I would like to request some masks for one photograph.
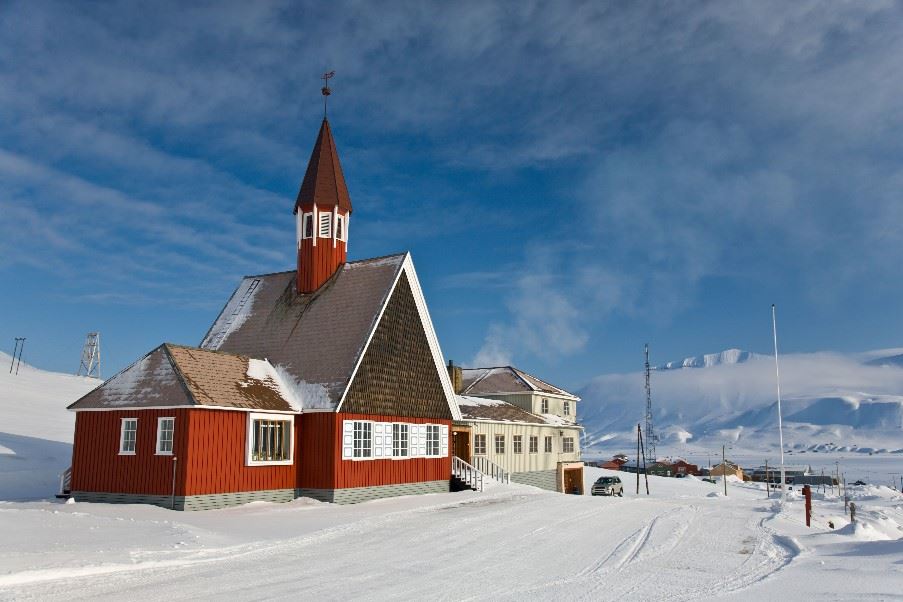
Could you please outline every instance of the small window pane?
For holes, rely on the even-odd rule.
[[[545,438],[544,445],[544,449],[545,453],[550,453],[554,450],[552,450],[553,445],[552,438],[551,436],[546,436]]]
[[[495,434],[495,454],[505,454],[505,436],[501,434]]]
[[[476,434],[474,440],[474,453],[477,455],[486,455],[486,434]]]
[[[538,453],[538,436],[529,436],[529,453]]]
[[[135,453],[136,447],[136,443],[137,425],[138,421],[135,417],[131,419],[122,419],[121,434],[120,453]]]
[[[313,237],[313,214],[309,213],[304,215],[304,220],[303,237],[308,239]]]
[[[162,454],[172,453],[173,449],[174,423],[174,418],[161,418],[158,422],[158,438],[157,453],[164,453]]]
[[[290,461],[291,422],[281,420],[255,419],[252,428],[252,438],[251,457],[252,461],[264,462],[273,461]]]
[[[518,454],[523,453],[523,435],[513,435],[513,453]]]
[[[409,454],[409,439],[408,424],[393,424],[393,457],[407,457]]]
[[[372,457],[372,424],[368,422],[354,422],[354,429],[353,452],[353,457],[358,458],[367,458]]]

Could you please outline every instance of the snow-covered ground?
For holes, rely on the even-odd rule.
[[[45,498],[58,487],[58,475],[70,465],[75,415],[64,408],[71,403],[100,384],[100,380],[39,370],[22,362],[17,374],[9,374],[10,356],[0,351],[0,500]]]
[[[230,509],[199,512],[175,512],[155,507],[60,502],[50,499],[56,484],[41,485],[42,475],[68,462],[71,417],[62,408],[95,383],[37,372],[15,384],[14,401],[34,394],[27,406],[11,403],[12,380],[2,380],[0,437],[26,437],[35,443],[29,452],[0,458],[0,500],[32,498],[28,501],[0,501],[0,600],[195,599],[519,599],[648,600],[821,598],[847,600],[900,598],[903,572],[903,496],[880,485],[850,488],[860,522],[850,525],[840,500],[830,493],[816,492],[813,527],[804,527],[803,503],[795,491],[782,506],[756,485],[730,481],[726,498],[720,485],[694,479],[649,478],[651,495],[637,494],[631,475],[586,468],[586,488],[600,475],[618,474],[627,487],[623,498],[560,495],[525,486],[493,484],[485,491],[409,496],[343,507],[301,499],[287,504],[257,503]],[[18,461],[35,466],[34,482],[9,466]]]

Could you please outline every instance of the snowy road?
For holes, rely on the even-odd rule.
[[[24,528],[29,522],[46,525],[48,520],[60,522],[66,537],[79,538],[86,529],[106,535],[96,541],[74,546],[83,552],[74,556],[64,542],[39,552],[40,539],[23,541],[18,554],[0,553],[0,599],[91,599],[132,598],[163,600],[194,598],[275,599],[301,596],[330,599],[628,599],[687,600],[739,591],[761,582],[788,563],[794,552],[768,526],[774,515],[771,504],[753,493],[739,490],[730,498],[710,497],[711,484],[672,481],[686,497],[609,499],[557,495],[519,486],[501,487],[482,494],[448,494],[397,499],[349,507],[299,503],[177,515],[155,508],[130,508],[128,519],[111,506],[37,504],[25,510],[0,509],[0,526]]]

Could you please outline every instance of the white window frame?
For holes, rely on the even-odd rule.
[[[547,398],[543,398],[541,401],[541,409],[540,413],[543,414],[547,414],[549,411],[549,402]]]
[[[323,239],[328,239],[332,238],[332,234],[333,218],[332,213],[322,212],[319,215],[319,219],[317,225],[317,237]]]
[[[410,456],[410,426],[405,423],[392,423],[391,427],[392,447],[392,457],[399,459],[408,459]]]
[[[529,453],[531,454],[538,453],[538,443],[539,437],[536,435],[529,435]]]
[[[369,460],[374,459],[374,447],[373,443],[374,431],[374,423],[371,421],[354,420],[353,422],[352,457],[353,460]],[[358,445],[358,433],[361,433],[360,441],[360,445]],[[365,431],[369,438],[364,437]],[[366,447],[364,443],[370,443]]]
[[[495,454],[500,455],[505,454],[505,434],[494,434],[494,448]]]
[[[175,444],[174,432],[175,434],[175,417],[158,417],[157,422],[157,430],[155,452],[156,455],[173,455]],[[163,441],[162,435],[164,431],[163,426],[163,422],[168,420],[173,422],[170,431],[170,450],[161,450],[161,444]]]
[[[567,454],[575,453],[575,448],[574,437],[563,437],[562,442],[562,453],[569,453]]]
[[[487,434],[474,434],[474,455],[487,455]]]
[[[431,457],[440,457],[441,453],[441,436],[442,432],[441,425],[428,424],[426,430],[426,456]]]
[[[138,419],[137,417],[127,417],[121,419],[119,455],[136,455],[137,445]],[[134,433],[134,437],[131,441],[132,445],[132,450],[126,450],[125,445],[126,441],[125,434],[127,432],[126,425],[129,422],[134,422],[134,429],[128,431]]]
[[[544,453],[553,453],[553,436],[545,436],[544,447]]]
[[[300,238],[305,240],[308,239],[313,238],[315,233],[313,220],[314,216],[313,212],[308,212],[302,214],[301,229],[301,236]],[[307,233],[307,227],[306,227],[309,222],[311,227],[310,230],[312,235],[308,236]]]
[[[523,435],[517,434],[519,435],[513,435],[512,448],[512,452],[515,454],[523,454]]]
[[[566,417],[570,415],[570,402],[568,401],[564,401],[563,404],[563,413]]]
[[[246,436],[246,466],[263,466],[292,465],[294,461],[295,432],[294,423],[294,415],[288,414],[254,413],[248,413]],[[254,439],[254,425],[256,420],[264,420],[288,423],[287,429],[289,434],[289,443],[288,458],[283,460],[254,460],[252,446]]]
[[[346,224],[346,216],[341,214],[337,214],[336,218],[335,229],[336,239],[340,241],[347,241]]]

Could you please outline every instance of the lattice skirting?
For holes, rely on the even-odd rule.
[[[540,488],[553,491],[558,491],[558,483],[557,470],[552,470],[525,472],[515,472],[510,474],[510,480],[516,483],[534,486]]]
[[[238,505],[255,501],[288,502],[298,497],[309,497],[322,501],[343,504],[350,504],[384,498],[407,495],[450,492],[450,484],[448,480],[341,489],[286,489],[186,496],[174,496],[114,493],[74,491],[71,495],[78,502],[138,504],[149,504],[177,510],[206,510]]]

